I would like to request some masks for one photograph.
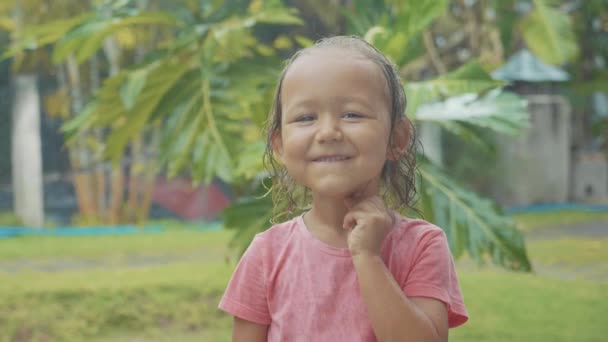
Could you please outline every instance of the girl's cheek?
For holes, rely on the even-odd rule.
[[[293,129],[289,131],[286,138],[288,143],[293,144],[297,144],[304,140],[308,139],[311,136],[310,129],[306,129],[302,128],[303,129]]]

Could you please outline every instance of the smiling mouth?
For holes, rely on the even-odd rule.
[[[338,162],[347,160],[351,159],[350,157],[346,156],[323,156],[325,157],[321,157],[314,159],[314,162]]]

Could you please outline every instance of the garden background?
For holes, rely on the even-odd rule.
[[[273,181],[267,178],[260,158],[265,148],[263,129],[283,60],[322,37],[340,34],[358,34],[387,54],[399,69],[408,98],[407,115],[415,122],[424,149],[419,155],[417,214],[446,230],[471,318],[467,324],[450,332],[452,341],[603,341],[608,331],[605,321],[608,302],[608,1],[506,0],[282,0],[88,0],[0,0],[0,341],[229,341],[231,318],[217,310],[217,303],[241,252],[256,233],[267,228],[273,215],[270,199],[263,196]]]

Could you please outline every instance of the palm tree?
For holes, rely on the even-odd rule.
[[[42,227],[44,222],[41,145],[40,136],[40,119],[38,83],[35,69],[40,65],[40,53],[18,55],[13,64],[14,73],[12,79],[14,95],[12,112],[11,143],[11,157],[14,210],[17,216],[25,224],[32,227]],[[31,1],[16,1],[12,3],[7,3],[0,7],[0,13],[4,15],[6,25],[12,29],[12,40],[16,41],[22,38],[25,25],[41,18],[26,18],[25,12],[33,6]]]

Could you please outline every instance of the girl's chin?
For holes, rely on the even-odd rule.
[[[342,200],[353,195],[354,194],[362,191],[366,193],[375,192],[374,188],[377,188],[377,184],[374,180],[356,179],[349,179],[348,174],[341,177],[334,177],[318,178],[312,181],[303,182],[313,195],[320,198],[333,198],[338,200]]]
[[[311,188],[313,196],[319,198],[319,199],[324,198],[338,200],[343,200],[349,197],[359,190],[361,187],[346,187],[330,186],[325,187],[321,187]]]

